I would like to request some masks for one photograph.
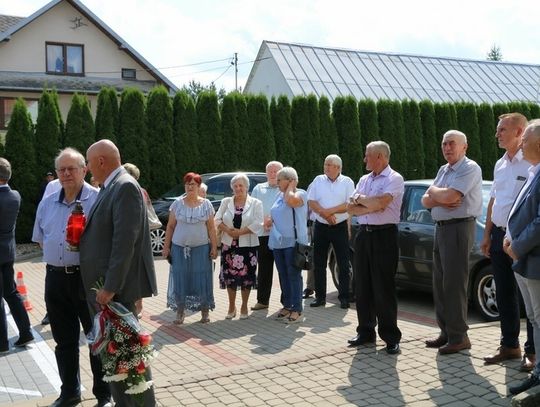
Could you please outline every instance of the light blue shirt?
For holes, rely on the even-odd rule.
[[[263,215],[265,218],[270,215],[271,209],[277,197],[280,193],[280,189],[276,186],[270,186],[268,182],[264,182],[256,185],[252,191],[251,196],[258,199],[262,202],[263,208]],[[259,235],[260,236],[268,236],[270,232],[263,229]]]
[[[67,250],[66,233],[67,222],[75,205],[76,200],[81,201],[85,215],[88,215],[98,195],[98,190],[85,182],[82,189],[79,197],[69,204],[64,200],[64,190],[62,189],[48,196],[41,201],[38,207],[33,232],[32,241],[39,243],[43,249],[43,261],[49,265],[61,267],[68,266],[79,265],[79,252]]]
[[[308,244],[308,239],[307,218],[308,214],[307,193],[303,190],[297,190],[303,202],[304,205],[294,208],[297,236],[295,241],[293,214],[293,208],[287,205],[283,198],[283,192],[279,194],[271,209],[271,215],[273,223],[270,233],[268,245],[270,249],[280,249],[294,247],[296,241],[303,244]]]

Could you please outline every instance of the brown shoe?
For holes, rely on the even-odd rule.
[[[446,344],[446,345],[439,348],[439,354],[444,354],[442,355],[449,354],[458,353],[459,351],[469,349],[471,348],[471,344],[469,338],[465,337],[463,341],[459,343],[450,344],[450,343]]]
[[[511,348],[501,345],[495,354],[484,357],[485,364],[495,364],[507,360],[513,359],[517,359],[521,358],[521,352],[520,348]]]
[[[525,372],[531,372],[533,369],[536,363],[536,359],[535,354],[530,354],[524,353],[521,362],[520,367],[520,371]]]
[[[268,309],[269,306],[261,303],[256,303],[255,305],[251,307],[251,310],[259,310]]]
[[[436,338],[429,339],[425,341],[426,347],[431,348],[439,348],[443,346],[447,343],[447,339],[441,336],[440,336]]]

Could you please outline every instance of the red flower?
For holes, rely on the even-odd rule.
[[[115,373],[119,374],[128,373],[128,369],[124,366],[123,365],[119,365],[117,369],[117,372]]]
[[[116,343],[112,341],[108,342],[107,351],[110,355],[111,354],[117,353],[116,352],[118,348]]]
[[[141,374],[145,373],[146,369],[145,365],[143,361],[141,361],[136,368],[136,370],[137,374]]]
[[[140,343],[142,346],[146,346],[150,344],[152,340],[152,336],[148,333],[146,332],[144,332],[139,334],[139,339]]]

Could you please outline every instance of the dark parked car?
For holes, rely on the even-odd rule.
[[[165,238],[165,230],[167,225],[169,214],[169,209],[174,200],[184,193],[184,184],[179,184],[167,192],[160,198],[152,201],[156,213],[162,223],[162,228],[151,231],[151,241],[153,254],[157,256],[161,255]],[[229,172],[227,173],[210,173],[201,175],[203,182],[208,186],[207,193],[207,197],[212,203],[216,211],[217,210],[223,198],[233,195],[230,185],[231,180],[238,172]],[[245,172],[250,181],[249,193],[258,184],[266,181],[266,174],[261,172]]]
[[[398,227],[399,233],[400,256],[396,278],[396,283],[398,287],[432,292],[432,255],[435,226],[430,211],[424,208],[421,203],[421,198],[432,181],[428,180],[405,181],[405,191],[401,211],[401,219]],[[483,213],[476,221],[476,236],[474,245],[470,255],[469,295],[473,305],[487,321],[492,321],[498,319],[499,315],[496,302],[496,291],[489,258],[485,257],[480,250],[480,245],[483,235],[492,181],[483,181]],[[330,270],[335,283],[338,284],[338,272],[335,257],[331,255],[330,262]],[[359,226],[353,217],[353,238],[351,242],[351,253],[354,249],[352,242]]]

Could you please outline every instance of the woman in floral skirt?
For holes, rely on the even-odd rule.
[[[236,303],[236,292],[240,288],[241,298],[240,319],[248,319],[248,309],[247,305],[251,289],[256,285],[258,234],[263,228],[263,208],[260,200],[248,196],[249,180],[245,174],[240,173],[233,177],[230,184],[234,195],[223,199],[215,217],[217,227],[221,234],[221,257],[220,286],[227,289],[229,303],[228,312],[226,318],[231,319],[237,315]]]

